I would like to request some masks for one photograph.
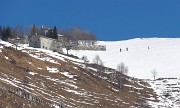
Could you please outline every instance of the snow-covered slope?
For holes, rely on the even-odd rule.
[[[143,107],[149,106],[154,108],[165,108],[169,107],[176,108],[180,107],[179,104],[179,92],[180,78],[168,78],[171,77],[179,77],[180,51],[180,39],[168,39],[152,38],[148,39],[135,39],[123,41],[111,42],[99,42],[99,44],[103,44],[107,46],[107,51],[71,51],[69,52],[80,57],[86,55],[91,62],[95,55],[99,55],[104,62],[105,66],[115,68],[119,62],[123,62],[129,66],[129,75],[144,79],[153,78],[151,73],[152,69],[156,69],[158,73],[158,77],[169,77],[156,80],[157,81],[147,80],[143,80],[145,81],[127,77],[126,80],[127,81],[122,90],[117,88],[114,84],[109,83],[110,80],[101,80],[93,75],[92,71],[96,70],[95,67],[88,66],[89,71],[84,68],[83,60],[78,59],[47,50],[36,48],[32,48],[25,45],[19,45],[16,51],[14,45],[0,40],[0,60],[1,58],[0,67],[0,91],[5,91],[3,88],[6,87],[6,91],[12,90],[12,94],[18,89],[23,90],[24,93],[30,93],[34,98],[43,99],[53,107],[57,108],[61,104],[70,107],[102,107],[116,107],[120,105],[123,107],[137,107],[143,105]],[[8,104],[18,99],[12,95],[12,100],[9,96]],[[0,101],[8,101],[0,96],[0,97]],[[150,83],[152,87],[148,86],[146,82]],[[24,98],[22,103],[27,102]],[[37,105],[32,108],[39,108]],[[120,47],[123,51],[119,52]],[[125,51],[127,47],[129,51]],[[155,89],[155,92],[151,89]],[[157,97],[154,93],[157,93]]]
[[[27,45],[18,45],[17,50],[15,45],[0,40],[0,105],[4,107],[13,108],[18,108],[22,106],[28,108],[75,108],[79,107],[90,108],[100,108],[135,107],[151,107],[153,104],[150,103],[158,102],[157,97],[152,88],[146,83],[140,80],[123,75],[122,81],[125,85],[120,89],[111,75],[105,73],[99,76],[97,73],[98,66],[90,64],[85,66],[83,60],[71,57],[51,51],[43,49],[37,48],[28,47]]]
[[[155,81],[148,81],[146,82],[150,83],[153,88],[158,95],[158,99],[160,100],[159,103],[153,103],[149,102],[153,105],[154,105],[154,107],[158,106],[158,108],[180,108],[180,88],[179,90],[180,86],[180,79],[178,78],[161,78],[163,79],[159,79]]]
[[[124,62],[129,68],[129,74],[130,76],[144,79],[153,79],[151,71],[154,69],[158,70],[157,71],[157,78],[162,77],[179,77],[180,75],[180,38],[139,38],[135,39],[120,41],[100,41],[99,44],[101,44],[106,45],[107,49],[106,51],[77,51],[71,50],[70,53],[78,56],[81,57],[84,55],[86,55],[90,61],[91,63],[95,56],[95,55],[99,55],[100,57],[103,61],[105,66],[117,69],[116,68],[119,63]],[[121,47],[122,51],[120,53],[120,49]],[[128,48],[128,51],[126,51],[126,48]]]

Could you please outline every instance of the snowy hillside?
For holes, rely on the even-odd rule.
[[[106,45],[107,49],[107,51],[75,51],[71,50],[70,53],[78,56],[81,57],[84,55],[86,55],[90,61],[91,63],[95,55],[99,55],[102,60],[103,60],[105,66],[117,69],[116,68],[119,63],[124,62],[129,68],[129,75],[133,77],[144,79],[151,79],[153,78],[151,72],[154,69],[158,70],[157,71],[157,78],[164,77],[176,77],[180,76],[180,38],[136,38],[138,39],[133,39],[129,40],[109,42],[100,41],[99,44]],[[122,51],[120,53],[120,49],[121,47]],[[126,51],[126,48],[128,48],[128,51]],[[148,48],[149,45],[149,50]]]
[[[24,105],[28,108],[37,108],[41,107],[48,108],[78,107],[100,108],[109,107],[113,108],[122,107],[136,107],[140,106],[143,107],[168,108],[166,107],[178,108],[180,101],[179,96],[180,78],[169,78],[172,77],[179,77],[178,73],[180,61],[180,39],[166,39],[152,38],[150,39],[134,39],[125,41],[109,42],[99,42],[99,44],[107,45],[107,51],[70,51],[70,53],[81,57],[84,55],[92,62],[95,55],[99,55],[104,62],[105,66],[115,68],[119,62],[123,62],[129,66],[129,75],[144,79],[152,79],[153,78],[151,73],[152,69],[156,69],[158,73],[157,77],[168,77],[166,78],[162,78],[155,81],[149,80],[140,80],[129,77],[124,77],[124,86],[121,90],[110,80],[101,80],[95,75],[97,69],[92,64],[88,64],[85,69],[84,61],[80,59],[74,58],[61,54],[43,49],[28,47],[28,45],[19,45],[16,51],[14,45],[0,40],[0,90],[3,95],[0,95],[0,104],[7,106],[14,106],[18,107]],[[127,47],[129,51],[125,51]],[[120,53],[120,48],[122,49]]]
[[[98,66],[91,64],[84,64],[83,60],[71,57],[51,51],[43,49],[37,48],[28,47],[27,45],[18,45],[17,51],[15,45],[0,40],[0,108],[6,108],[4,107],[13,108],[73,108],[77,108],[81,107],[88,108],[101,108],[136,107],[145,107],[149,108],[155,103],[159,102],[158,97],[154,92],[152,88],[149,84],[140,80],[123,75],[122,81],[125,85],[120,89],[113,78],[109,75],[105,73],[101,76],[97,76],[97,72]]]
[[[150,103],[154,105],[154,107],[158,106],[158,108],[180,108],[180,88],[179,90],[180,86],[180,79],[176,78],[160,78],[162,79],[158,79],[155,81],[146,81],[151,84],[151,85],[154,89],[155,91],[158,95],[158,99],[160,100],[159,103]]]

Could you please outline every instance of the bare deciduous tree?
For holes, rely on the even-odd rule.
[[[155,78],[157,74],[157,73],[156,69],[153,69],[151,72],[153,76],[155,82]]]
[[[79,27],[75,27],[67,30],[59,29],[58,28],[58,33],[60,33],[61,34],[69,37],[70,35],[70,39],[74,41],[81,40],[91,40],[96,41],[96,37],[95,34],[94,34],[91,32],[87,30],[85,31],[81,30]]]
[[[83,56],[82,59],[83,61],[84,59],[84,63],[88,63],[89,61],[87,57],[88,56]]]
[[[96,55],[94,59],[93,60],[94,63],[98,65],[99,65],[103,64],[101,59],[100,59],[99,55]]]
[[[29,38],[33,37],[32,36],[37,34],[38,33],[38,29],[35,25],[34,23],[29,29],[28,34],[29,32]]]
[[[103,71],[103,65],[104,65],[102,60],[100,59],[99,55],[98,56],[97,54],[93,60],[94,63],[98,65],[97,68],[98,72],[98,76],[102,75]]]
[[[115,77],[117,81],[119,88],[122,88],[123,83],[122,78],[123,80],[122,74],[126,74],[127,76],[128,72],[128,67],[126,66],[125,65],[122,61],[121,63],[117,65],[116,74],[115,72]]]
[[[88,56],[84,56],[83,55],[82,60],[84,60],[84,63],[87,70],[87,64],[89,61],[87,57]]]
[[[121,73],[127,75],[128,73],[128,67],[126,66],[125,65],[122,61],[121,63],[117,65],[117,69],[116,70]]]
[[[18,37],[22,39],[24,34],[23,27],[21,26],[17,26],[15,29],[16,35],[17,33],[16,37]]]

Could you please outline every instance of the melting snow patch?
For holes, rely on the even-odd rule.
[[[146,98],[150,100],[155,100],[155,98],[153,97],[149,97],[151,98]]]
[[[41,70],[43,69],[38,67],[39,70]]]
[[[56,68],[53,68],[47,67],[47,70],[51,73],[58,73],[60,71]]]
[[[53,105],[54,107],[55,108],[59,108],[61,107],[57,105]]]
[[[41,58],[39,53],[34,54],[36,55],[32,54],[29,54],[30,56],[40,60],[50,62],[56,64],[60,64],[58,62],[53,60],[52,58],[48,57]],[[27,53],[29,53],[28,51]],[[35,52],[35,51],[34,50],[34,52]]]
[[[72,78],[76,75],[72,75],[68,72],[62,72],[60,73],[69,78]]]
[[[118,92],[120,91],[118,89],[112,88],[113,91]]]
[[[1,48],[2,50],[3,48],[3,46],[0,46],[0,52],[2,52]]]
[[[53,59],[49,57],[47,57],[43,58],[46,59],[44,60],[55,64],[60,64],[58,62],[53,60]]]
[[[166,80],[166,78],[162,79],[164,78],[154,81],[148,81],[148,82],[152,87],[155,91],[157,93],[159,102],[154,102],[148,101],[148,102],[152,107],[157,106],[163,108],[180,108],[179,102],[180,98],[179,85],[178,86],[179,79],[173,78],[175,79],[171,78],[167,78]],[[153,98],[149,98],[149,100],[153,100]]]
[[[8,60],[9,59],[6,55],[5,58],[6,59]]]
[[[130,103],[122,102],[124,104],[128,104]]]
[[[39,73],[32,72],[29,72],[29,74],[34,75]]]
[[[69,92],[79,95],[84,95],[84,93],[81,93],[77,91],[73,90],[69,90],[65,89],[68,93]]]

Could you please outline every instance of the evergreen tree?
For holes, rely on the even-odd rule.
[[[37,29],[34,23],[30,28],[29,30],[30,34],[30,37],[37,34]]]
[[[36,28],[35,24],[33,24],[32,29],[32,35],[36,35]]]
[[[45,35],[50,38],[54,38],[54,36],[53,29],[49,29],[51,30],[48,30],[47,34]]]
[[[5,40],[5,34],[6,28],[4,27],[2,27],[2,40]]]
[[[5,27],[7,28],[3,27],[2,32],[2,40],[4,41],[8,41],[8,38],[12,37],[12,29],[9,27]]]
[[[53,37],[54,39],[58,39],[57,29],[55,25],[53,31]]]
[[[8,38],[12,37],[12,29],[9,27],[7,27],[6,30],[6,37]]]

